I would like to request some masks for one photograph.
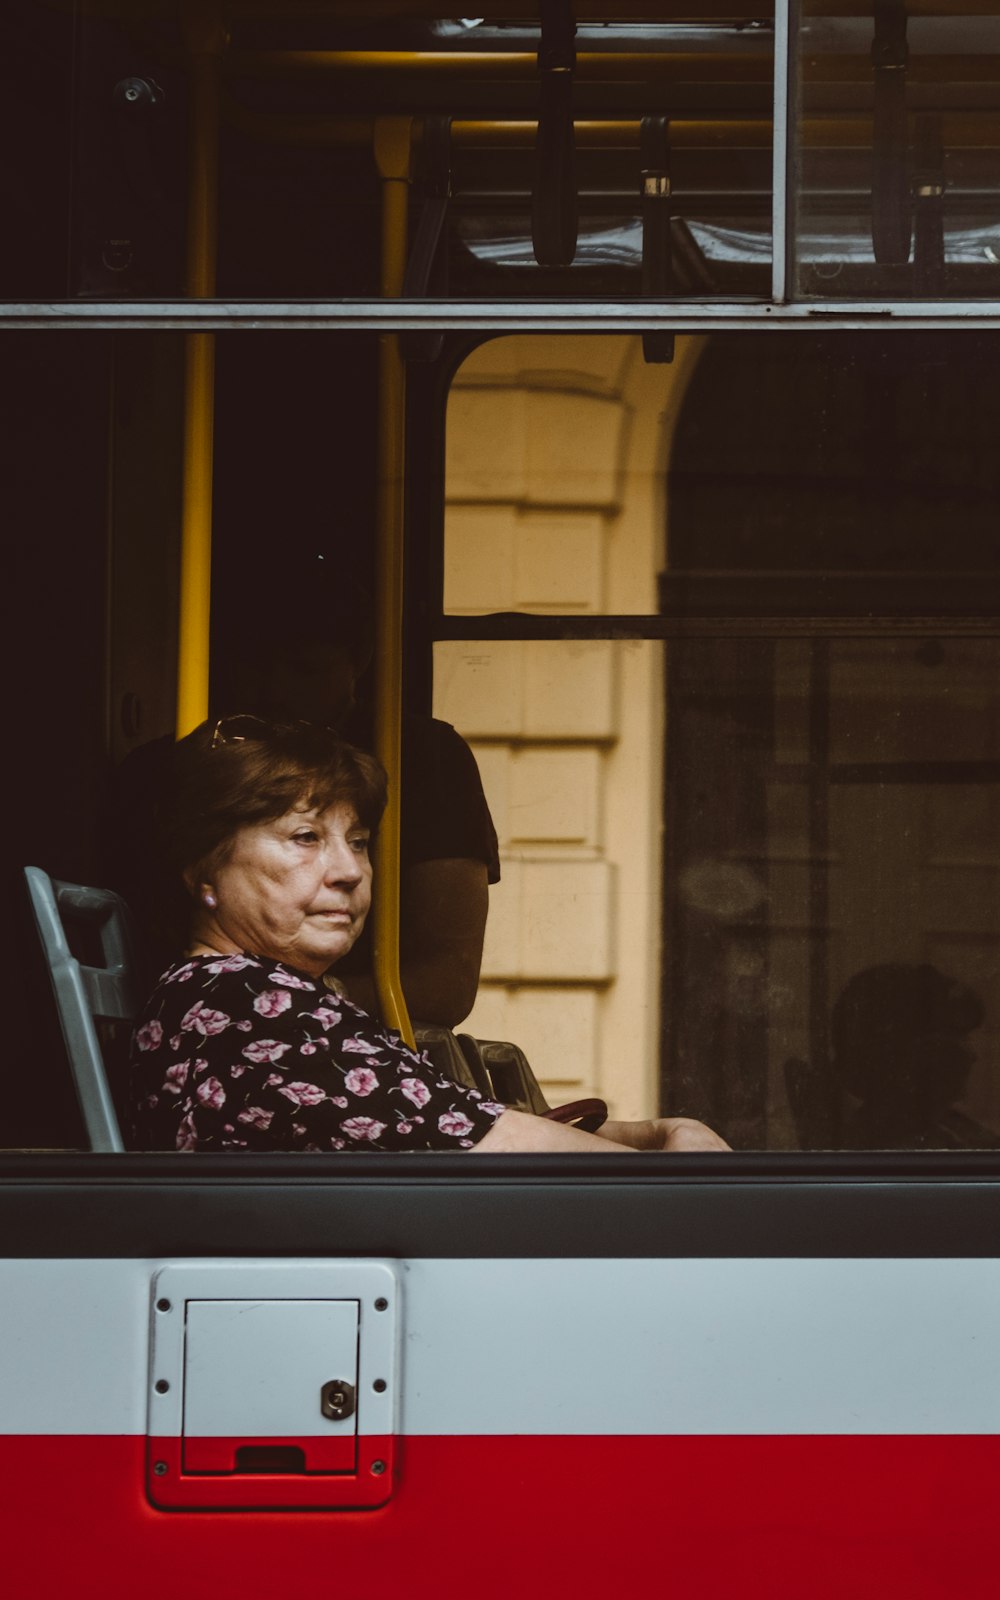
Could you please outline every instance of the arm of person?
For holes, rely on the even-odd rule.
[[[477,993],[488,907],[487,866],[481,861],[464,858],[445,858],[416,863],[404,873],[401,885],[400,976],[409,1014],[413,1020],[455,1027],[470,1013]],[[341,979],[350,998],[371,1012],[377,1009],[374,982],[369,974],[350,975]]]
[[[596,1137],[608,1140],[616,1148],[623,1145],[639,1151],[727,1151],[731,1148],[721,1137],[705,1124],[694,1119],[681,1117],[668,1117],[628,1122],[609,1120],[597,1130]]]
[[[730,1148],[721,1138],[703,1124],[684,1118],[666,1118],[634,1123],[618,1122],[607,1124],[595,1134],[507,1108],[473,1149],[473,1153],[600,1153],[654,1150],[675,1152],[707,1150],[724,1151]]]

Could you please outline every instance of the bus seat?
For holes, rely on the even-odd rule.
[[[469,1034],[456,1034],[442,1025],[415,1024],[414,1032],[418,1047],[426,1051],[434,1065],[460,1085],[476,1089],[486,1098],[498,1101],[512,1109],[552,1119],[591,1132],[602,1126],[608,1115],[608,1106],[602,1099],[591,1097],[550,1108],[523,1050],[508,1041],[477,1040]]]
[[[121,1152],[124,1147],[96,1022],[131,1022],[138,1008],[135,975],[134,946],[130,915],[124,902],[112,891],[53,880],[43,870],[29,865],[24,869],[32,908],[47,963],[76,1090],[91,1150]],[[74,927],[96,938],[101,964],[87,965],[76,958],[70,949],[69,933]]]
[[[550,1110],[533,1071],[524,1053],[518,1046],[505,1041],[478,1040],[467,1034],[458,1034],[458,1042],[474,1075],[485,1079],[490,1097],[514,1109],[543,1116]]]
[[[456,1034],[445,1025],[418,1023],[414,1022],[414,1037],[418,1048],[426,1053],[434,1067],[456,1083],[466,1088],[478,1090],[485,1098],[494,1098],[492,1085],[485,1073],[478,1064],[471,1061],[463,1050]]]
[[[498,1041],[478,1040],[467,1034],[457,1034],[443,1025],[414,1024],[415,1037],[418,1047],[426,1051],[434,1065],[460,1085],[478,1090],[485,1098],[496,1100],[514,1109],[545,1115],[549,1108],[526,1056],[515,1044]]]

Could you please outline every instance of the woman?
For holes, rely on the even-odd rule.
[[[597,1136],[505,1108],[447,1079],[368,1014],[326,986],[323,976],[356,942],[369,908],[372,872],[368,847],[385,805],[385,776],[377,761],[319,727],[272,725],[247,716],[202,726],[178,744],[171,789],[161,817],[164,845],[194,904],[191,940],[183,958],[165,971],[135,1027],[131,1068],[132,1145],[140,1149],[310,1151],[352,1149],[518,1151],[726,1149],[724,1143],[704,1125],[684,1119],[605,1124]]]

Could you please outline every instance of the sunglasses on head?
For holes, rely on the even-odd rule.
[[[267,738],[274,730],[274,724],[251,714],[236,714],[220,718],[215,724],[209,748],[214,749],[227,744]]]
[[[303,720],[292,723],[278,723],[249,714],[235,714],[218,719],[214,726],[209,749],[215,749],[228,744],[258,740],[269,738],[282,731],[287,733],[291,728],[304,730],[323,726]],[[334,734],[335,730],[328,728],[324,730]]]

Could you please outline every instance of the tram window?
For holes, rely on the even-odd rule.
[[[802,0],[800,34],[800,108],[798,124],[798,218],[795,244],[798,286],[805,295],[832,298],[932,299],[949,296],[996,298],[1000,287],[1000,215],[995,202],[1000,166],[1000,17],[979,5],[869,6],[868,13]]]
[[[640,339],[536,336],[450,347],[440,369],[412,367],[408,703],[429,711],[432,644],[435,709],[472,742],[504,847],[473,1033],[522,1043],[554,1099],[597,1090],[624,1116],[658,1109],[701,1115],[743,1149],[996,1144],[1000,1136],[997,996],[1000,752],[997,597],[996,335],[865,333],[683,337],[671,365],[644,364]],[[171,727],[183,348],[180,335],[11,334],[3,386],[20,451],[5,491],[31,538],[22,542],[24,650],[43,664],[20,687],[24,747],[41,794],[24,843],[9,840],[12,900],[25,855],[77,882],[98,876],[97,829],[103,763]],[[242,600],[301,585],[318,555],[370,576],[375,493],[376,335],[236,333],[216,338],[215,695],[232,697],[223,671],[253,639]],[[70,1139],[29,1094],[27,1144]],[[930,1076],[940,1098],[916,1117],[913,1097]]]
[[[614,6],[580,15],[574,36],[544,45],[536,15],[460,20],[420,15],[424,7],[288,6],[233,3],[224,7],[72,6],[59,0],[19,0],[4,28],[16,89],[11,135],[21,159],[5,176],[13,219],[0,290],[7,299],[172,297],[213,292],[225,298],[378,296],[383,197],[378,165],[408,177],[412,251],[408,279],[392,293],[483,299],[581,297],[765,297],[770,293],[773,27],[768,5],[700,19],[621,18]],[[191,155],[206,173],[218,151],[217,230],[199,269],[184,260]],[[377,157],[388,117],[413,120],[388,163]]]
[[[498,794],[505,875],[474,1025],[524,1015],[537,1034],[542,1076],[557,1077],[581,1052],[577,1039],[585,996],[587,1084],[612,1100],[643,1084],[614,1021],[622,978],[647,1028],[657,1029],[660,1109],[704,1117],[742,1149],[1000,1147],[1000,642],[988,617],[997,595],[995,404],[985,396],[997,341],[867,335],[792,341],[729,336],[679,343],[674,368],[645,369],[627,340],[517,338],[482,347],[458,370],[448,411],[444,629],[436,654],[436,704],[468,734]],[[589,877],[602,873],[617,941],[613,965],[591,970],[579,936]],[[533,966],[539,927],[567,964],[548,972]],[[661,893],[638,915],[620,873]],[[609,636],[653,629],[657,599],[662,640]],[[562,1004],[572,1019],[563,1042],[552,1022]],[[557,914],[545,890],[546,870],[564,898]],[[600,418],[589,428],[582,396]]]

